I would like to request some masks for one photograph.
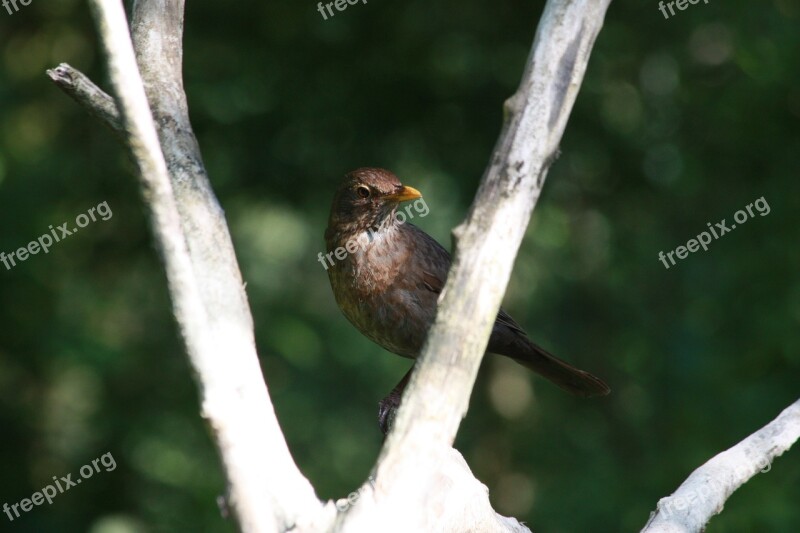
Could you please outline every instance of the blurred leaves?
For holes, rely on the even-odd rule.
[[[607,379],[615,392],[605,400],[574,399],[509,362],[487,356],[457,443],[500,512],[516,515],[542,531],[627,531],[640,529],[659,498],[671,492],[696,466],[765,424],[798,396],[800,299],[798,232],[800,127],[800,10],[792,0],[770,0],[755,8],[717,3],[699,4],[665,21],[654,2],[614,0],[555,163],[520,251],[504,306],[543,347]],[[324,22],[313,2],[190,2],[187,11],[184,72],[192,119],[211,178],[228,218],[256,323],[256,336],[273,402],[297,462],[323,498],[343,497],[365,481],[382,443],[376,422],[377,402],[404,374],[412,362],[388,354],[357,333],[337,310],[319,254],[333,190],[343,173],[358,166],[385,166],[424,193],[431,214],[413,221],[446,245],[471,201],[501,126],[503,102],[516,88],[544,1],[500,4],[414,1],[360,3]],[[219,463],[199,414],[196,393],[173,322],[162,271],[148,233],[130,163],[105,130],[50,84],[43,71],[65,60],[108,87],[87,8],[76,0],[35,1],[11,15],[0,9],[0,249],[9,253],[104,200],[115,214],[7,271],[0,265],[0,412],[1,502],[16,503],[49,482],[110,451],[120,465],[9,524],[1,517],[2,530],[110,533],[157,531],[233,531],[216,510],[215,498],[226,490]],[[792,531],[800,524],[800,460],[795,449],[738,491],[708,531]],[[665,270],[656,254],[674,249],[763,195],[771,210]]]

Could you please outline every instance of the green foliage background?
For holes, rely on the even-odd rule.
[[[659,498],[668,494],[698,465],[762,426],[798,397],[800,366],[799,232],[800,4],[792,0],[699,3],[665,20],[654,1],[613,1],[562,144],[519,255],[504,305],[540,344],[608,380],[615,392],[606,399],[585,401],[572,398],[513,364],[487,356],[456,444],[490,492],[498,512],[518,516],[543,533],[639,531]],[[338,313],[318,257],[331,196],[341,175],[357,166],[384,166],[424,193],[431,213],[415,222],[445,244],[468,208],[500,129],[502,102],[515,90],[544,1],[456,2],[370,0],[324,21],[312,1],[222,2],[198,0],[187,3],[184,71],[192,118],[215,190],[226,210],[253,311],[261,360],[276,410],[296,460],[323,498],[345,497],[366,478],[382,443],[375,423],[377,402],[410,366],[361,337]],[[44,70],[66,61],[109,87],[86,4],[73,0],[36,0],[12,15],[0,8],[0,246],[7,253],[105,200],[114,212],[111,220],[94,224],[0,276],[0,502],[14,503],[109,451],[119,465],[11,522],[0,513],[0,531],[122,533],[173,531],[233,531],[216,510],[214,498],[225,490],[219,464],[198,411],[196,392],[173,322],[163,273],[151,242],[130,163],[109,133],[48,82]],[[735,494],[707,531],[797,531],[800,526],[800,450],[792,450]],[[763,195],[771,209],[667,270],[656,253],[670,251]]]

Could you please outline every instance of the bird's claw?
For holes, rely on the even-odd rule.
[[[400,404],[400,394],[394,394],[394,391],[379,402],[378,422],[380,430],[384,435],[388,434],[389,429],[393,426],[397,410]]]

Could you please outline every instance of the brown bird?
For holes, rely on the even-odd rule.
[[[414,359],[418,356],[435,317],[438,297],[444,285],[451,262],[450,254],[429,235],[405,220],[407,214],[396,210],[401,202],[421,198],[421,193],[412,187],[404,186],[392,172],[376,168],[360,168],[346,175],[334,198],[325,235],[328,255],[318,257],[327,270],[336,301],[345,316],[361,333],[387,350],[399,355]],[[500,309],[486,351],[509,357],[575,395],[585,397],[608,394],[611,390],[602,380],[555,357],[532,342],[523,330],[506,312]],[[410,375],[410,371],[379,405],[379,424],[383,433],[387,431]]]

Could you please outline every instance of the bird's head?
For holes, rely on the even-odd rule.
[[[404,186],[392,172],[377,168],[360,168],[347,174],[337,191],[332,204],[326,238],[333,238],[335,233],[338,237],[355,235],[371,229],[376,230],[388,226],[399,203],[422,197],[421,193],[412,187]]]

